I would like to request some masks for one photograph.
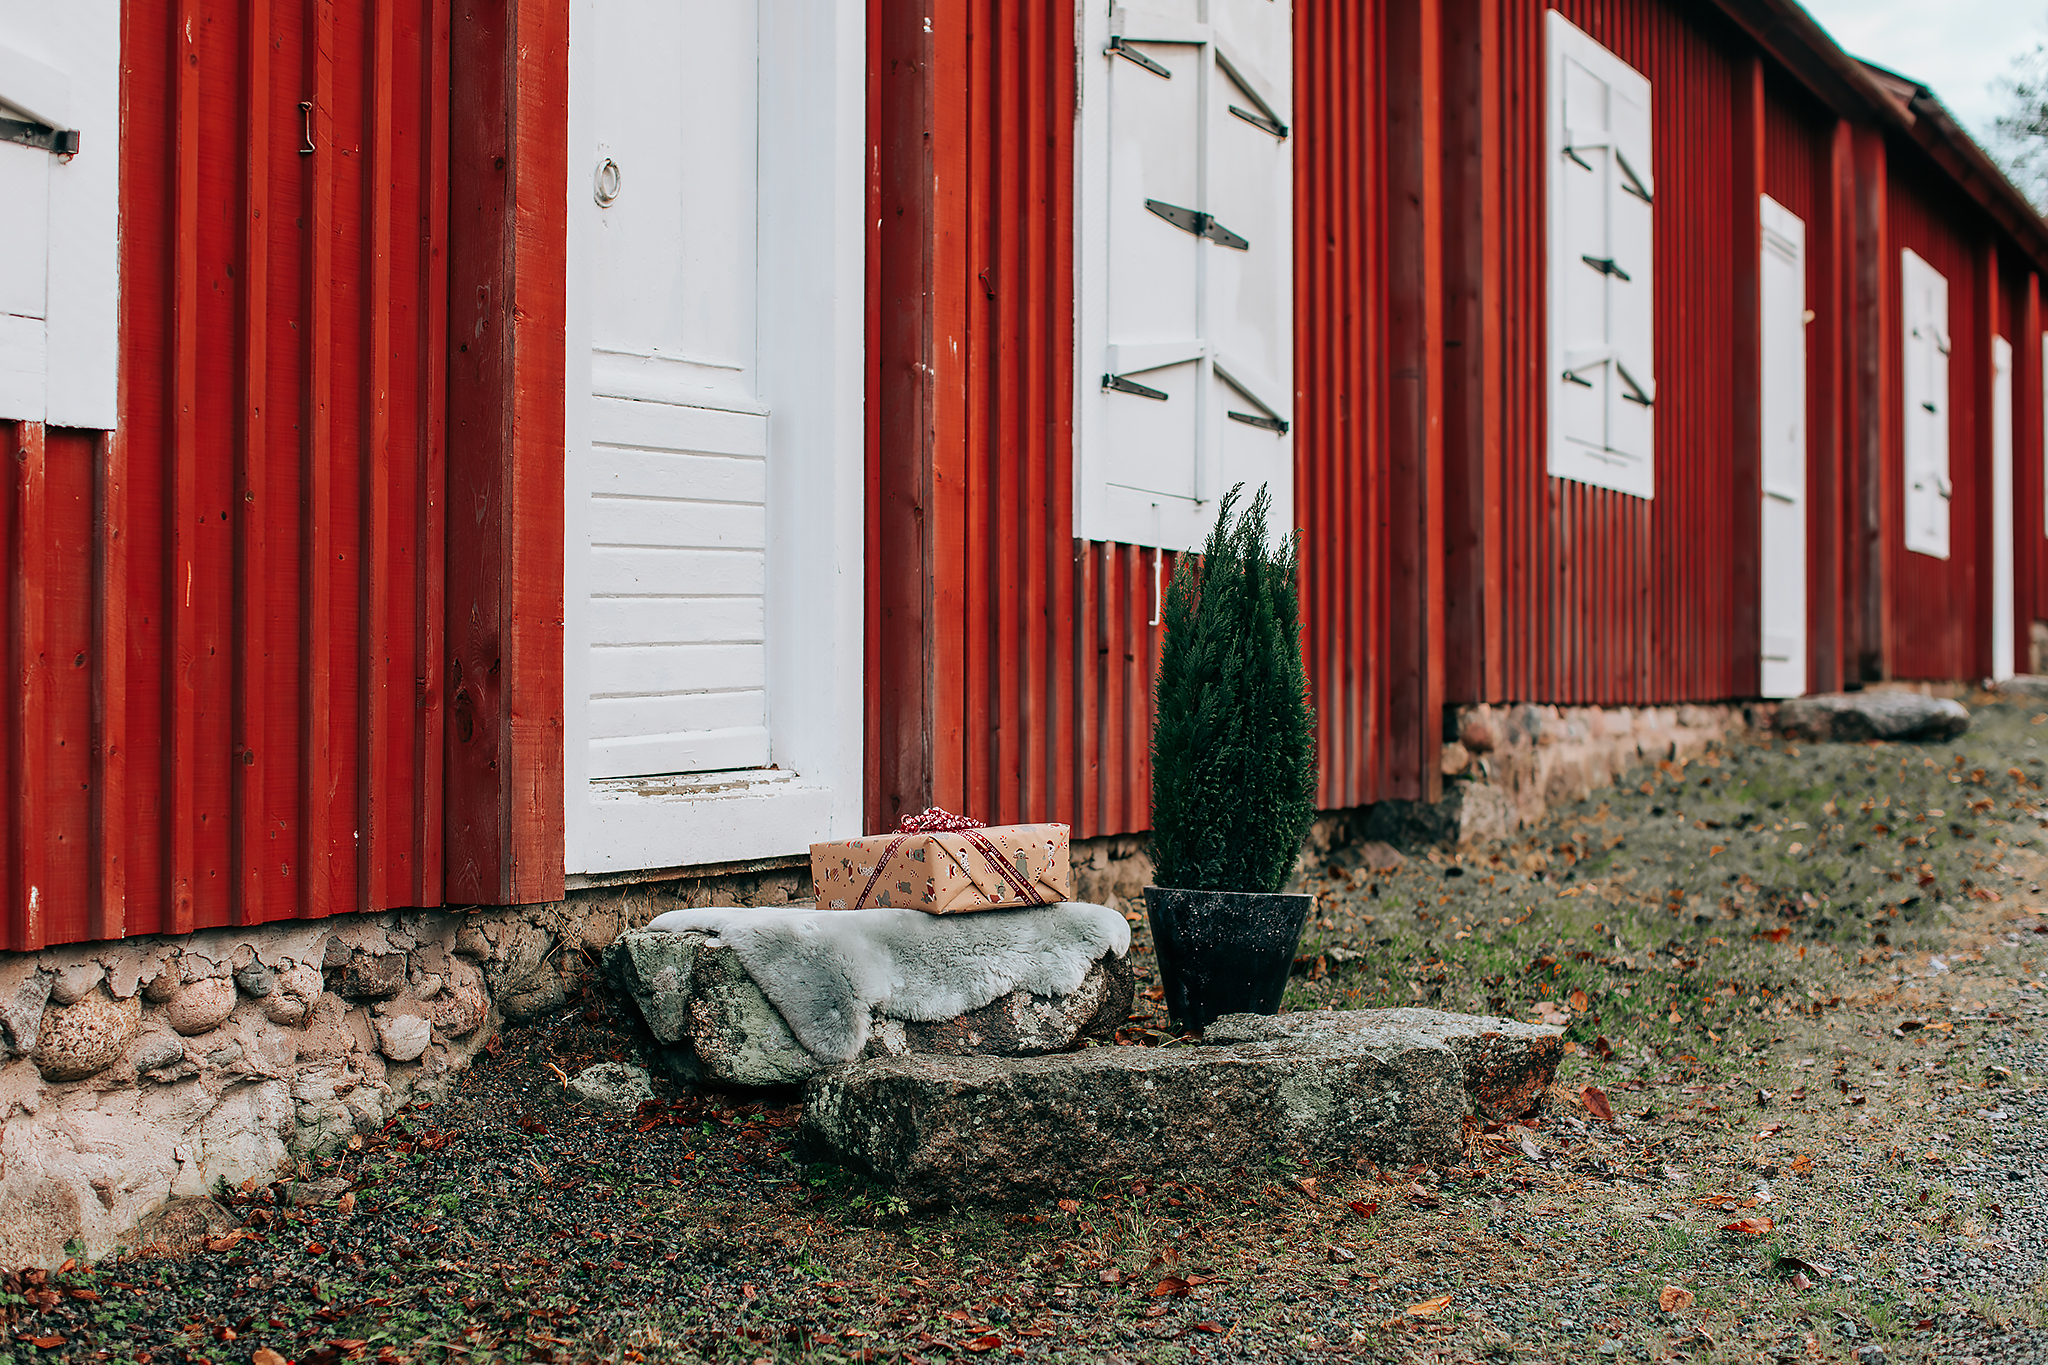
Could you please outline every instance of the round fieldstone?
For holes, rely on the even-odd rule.
[[[178,1033],[188,1036],[202,1033],[218,1026],[230,1016],[237,1003],[237,992],[233,982],[225,978],[209,978],[186,985],[166,1006],[167,1021]]]
[[[277,973],[272,990],[261,998],[261,1008],[270,1022],[289,1027],[298,1026],[307,1019],[324,988],[323,975],[317,967],[301,964],[288,967]]]
[[[262,998],[270,995],[276,986],[277,972],[259,960],[253,960],[246,965],[236,970],[233,974],[237,987],[245,994],[253,998]]]
[[[424,1052],[431,1039],[431,1025],[426,1018],[410,1015],[394,1015],[374,1019],[373,1024],[381,1052],[392,1061],[405,1062],[417,1060]]]
[[[649,1073],[640,1067],[614,1062],[597,1063],[581,1071],[570,1081],[570,1088],[577,1096],[593,1106],[633,1112],[642,1103],[655,1097]]]
[[[140,1001],[117,1002],[102,994],[94,994],[71,1004],[52,1008],[44,1012],[33,1059],[44,1078],[53,1081],[80,1080],[99,1073],[119,1058],[136,1036],[140,1023]]]
[[[66,1006],[76,1003],[94,992],[105,978],[105,972],[98,963],[88,962],[67,967],[58,971],[52,981],[51,998],[59,1005]]]

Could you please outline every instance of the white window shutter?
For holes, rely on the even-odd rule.
[[[1927,260],[1909,249],[1901,252],[1903,376],[1904,494],[1906,549],[1946,560],[1950,553],[1949,383],[1948,374],[1949,331],[1948,282]]]
[[[1272,488],[1276,530],[1292,526],[1292,372],[1291,5],[1262,1],[1212,7],[1212,23],[1120,7],[1085,16],[1084,40],[1090,49],[1079,116],[1082,194],[1077,215],[1080,377],[1076,429],[1076,529],[1083,537],[1174,549],[1200,545],[1214,519],[1217,499],[1238,481]]]
[[[77,152],[69,155],[11,142],[0,146],[0,327],[0,419],[35,420],[66,427],[108,429],[114,426],[117,401],[120,0],[68,0],[60,5],[7,4],[0,20],[0,117],[36,124],[77,137]]]
[[[1548,15],[1547,141],[1549,214],[1549,473],[1645,497],[1654,494],[1654,291],[1652,231],[1655,192],[1651,150],[1651,88],[1646,79],[1553,10]]]

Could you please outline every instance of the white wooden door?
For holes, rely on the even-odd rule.
[[[1080,132],[1084,190],[1081,214],[1080,317],[1084,363],[1077,446],[1079,532],[1091,538],[1175,549],[1199,545],[1213,522],[1217,498],[1237,482],[1270,487],[1277,528],[1292,527],[1292,361],[1291,6],[1284,0],[1166,0],[1150,8],[1117,6],[1088,14]]]
[[[589,524],[589,775],[596,778],[751,768],[769,763],[765,612],[768,410],[758,391],[756,307],[756,142],[758,15],[750,0],[709,3],[599,3],[593,40],[606,79],[595,92],[599,158],[590,195],[597,222],[591,347],[593,412]]]
[[[865,9],[859,0],[571,0],[570,221],[564,631],[566,854],[571,879],[802,853],[812,842],[858,832],[860,797],[862,167]]]
[[[1903,360],[1904,498],[1904,539],[1907,550],[1945,559],[1950,555],[1949,377],[1948,282],[1928,261],[1909,249],[1901,252]]]
[[[1806,629],[1806,378],[1803,221],[1766,195],[1761,201],[1761,500],[1761,696],[1796,697],[1807,690]]]
[[[2004,680],[2015,675],[2015,556],[2012,381],[2013,353],[2011,343],[2004,337],[1993,338],[1992,456],[1992,678]]]

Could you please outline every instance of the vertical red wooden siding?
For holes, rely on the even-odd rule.
[[[1387,615],[1389,496],[1381,454],[1388,444],[1384,325],[1388,310],[1387,245],[1383,213],[1387,157],[1383,82],[1370,77],[1384,70],[1386,37],[1380,6],[1301,5],[1295,10],[1295,141],[1296,514],[1303,531],[1305,658],[1317,719],[1320,766],[1319,804],[1329,809],[1376,801],[1382,789],[1386,694],[1383,636]]]
[[[1767,80],[1764,191],[1803,221],[1806,308],[1813,315],[1805,330],[1806,378],[1808,689],[1815,691],[1837,690],[1843,685],[1841,604],[1842,584],[1842,362],[1845,319],[1841,293],[1841,251],[1837,238],[1839,187],[1836,159],[1838,119],[1787,81]]]
[[[1479,646],[1457,639],[1445,646],[1450,658],[1498,657],[1499,667],[1454,669],[1449,701],[1662,702],[1746,695],[1755,690],[1755,643],[1743,644],[1742,621],[1754,619],[1753,587],[1735,563],[1754,536],[1754,468],[1729,468],[1743,440],[1736,401],[1751,381],[1740,363],[1741,291],[1730,282],[1755,278],[1754,244],[1734,227],[1754,220],[1755,154],[1754,77],[1739,40],[1710,13],[1651,0],[1571,0],[1556,8],[1651,80],[1654,124],[1657,382],[1656,497],[1648,501],[1550,476],[1546,470],[1545,10],[1536,0],[1494,0],[1499,50],[1498,154],[1486,190],[1503,233],[1497,311],[1502,374],[1496,391],[1501,445],[1497,538],[1474,559],[1497,563],[1499,610],[1451,616],[1446,630],[1487,632]],[[1491,487],[1467,481],[1453,496],[1484,496]],[[1483,515],[1469,510],[1448,517],[1485,527]],[[1743,183],[1750,187],[1747,220],[1735,198]],[[1453,600],[1478,591],[1454,581]]]
[[[1141,831],[1149,826],[1149,747],[1159,599],[1175,557],[1139,547],[1076,541],[1072,533],[1074,30],[1071,6],[980,0],[936,13],[895,0],[869,6],[870,132],[868,646],[869,825],[878,829],[931,802],[994,819],[1062,819],[1083,836]],[[1410,15],[1403,40],[1415,83],[1382,82],[1387,26],[1378,6],[1300,5],[1295,10],[1297,513],[1304,530],[1305,645],[1320,724],[1323,805],[1354,806],[1387,794],[1424,795],[1435,778],[1436,638],[1441,549],[1426,518],[1437,492],[1438,331],[1432,211],[1419,208],[1404,240],[1413,258],[1411,320],[1396,330],[1412,352],[1405,491],[1390,495],[1380,467],[1390,434],[1385,399],[1389,231],[1382,190],[1389,123],[1405,118],[1415,165],[1435,161],[1435,38],[1434,3]],[[1390,555],[1405,553],[1405,643],[1388,641]],[[1374,676],[1404,660],[1410,682],[1397,720]],[[1387,736],[1404,736],[1390,779]]]
[[[1881,361],[1890,377],[1891,400],[1882,410],[1885,434],[1882,498],[1887,510],[1885,544],[1891,588],[1889,677],[1942,680],[1981,677],[1989,671],[1988,597],[1980,604],[1978,591],[1988,584],[1980,558],[1988,552],[1989,446],[1990,304],[1985,268],[1991,247],[1988,226],[1949,206],[1955,198],[1909,148],[1893,142],[1889,171],[1888,218],[1890,252],[1876,264],[1894,324],[1886,330]],[[1947,278],[1951,349],[1948,359],[1949,386],[1950,556],[1945,560],[1905,550],[1903,532],[1903,414],[1896,399],[1903,385],[1903,345],[1895,322],[1901,315],[1901,253],[1910,248]]]
[[[991,820],[1058,819],[1084,835],[1142,830],[1149,825],[1150,686],[1159,643],[1158,592],[1173,571],[1171,554],[1076,540],[1072,534],[1074,13],[1054,3],[959,5],[926,24],[926,9],[880,0],[869,9],[870,110],[868,711],[870,827],[891,826],[900,814],[937,803]]]
[[[442,901],[441,828],[440,736],[441,609],[445,198],[449,30],[446,1],[132,0],[122,9],[121,402],[116,434],[0,426],[19,458],[4,528],[10,555],[10,817],[4,868],[5,949]]]

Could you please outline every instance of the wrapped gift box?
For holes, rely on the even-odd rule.
[[[1068,826],[1054,823],[987,827],[936,811],[904,820],[905,828],[892,833],[811,846],[811,860],[815,895],[820,909],[912,908],[937,915],[1061,902],[1072,898]]]

